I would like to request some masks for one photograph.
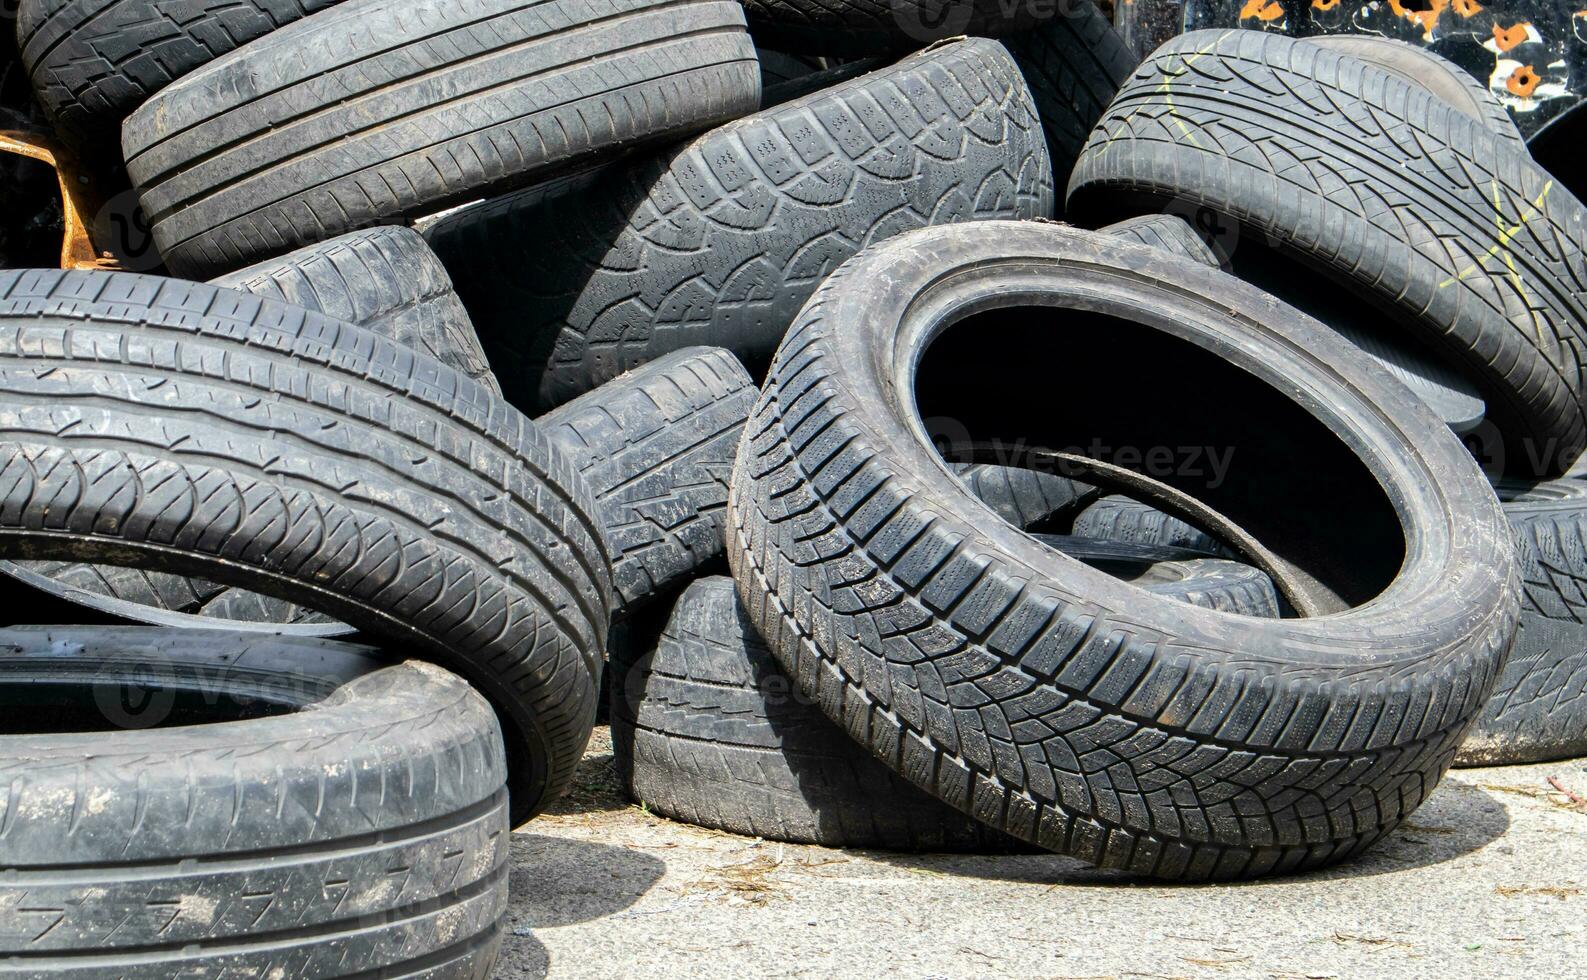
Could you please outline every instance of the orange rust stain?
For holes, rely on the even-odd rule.
[[[1479,13],[1484,9],[1482,5],[1474,0],[1454,0],[1452,7],[1458,15],[1463,18],[1469,18]]]
[[[1312,0],[1312,7],[1317,10],[1322,11],[1328,11],[1337,8],[1342,0]]]
[[[1524,65],[1517,68],[1506,82],[1506,86],[1509,92],[1519,97],[1525,98],[1530,97],[1541,81],[1540,77],[1531,65]]]
[[[1284,17],[1284,8],[1274,0],[1247,0],[1239,16],[1241,20],[1253,18],[1263,22],[1269,22]]]
[[[1521,22],[1507,28],[1501,28],[1497,23],[1492,28],[1495,44],[1500,52],[1507,52],[1526,41],[1528,37],[1528,22]]]
[[[1409,9],[1404,5],[1403,0],[1389,0],[1390,9],[1398,16],[1417,22],[1426,34],[1431,34],[1443,12],[1450,7],[1452,0],[1428,0],[1429,10],[1415,10]]]

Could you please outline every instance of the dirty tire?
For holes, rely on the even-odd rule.
[[[74,561],[0,561],[0,575],[67,604],[67,608],[98,613],[109,622],[279,634],[300,637],[341,637],[356,631],[324,614],[284,600],[203,580],[152,570]],[[29,616],[28,622],[50,622]]]
[[[124,158],[160,251],[173,272],[208,276],[371,224],[403,222],[571,169],[600,155],[679,138],[755,110],[759,101],[759,71],[738,4],[727,0],[346,0],[215,61],[159,92],[128,119],[123,131]]]
[[[1489,700],[1457,758],[1456,765],[1479,766],[1544,762],[1587,755],[1587,589],[1587,484],[1572,479],[1535,484],[1499,483],[1498,492],[1514,534],[1524,596],[1515,644]]]
[[[163,978],[177,976],[413,976],[479,979],[490,975],[506,916],[509,829],[502,738],[491,706],[459,677],[427,663],[386,661],[370,648],[334,642],[141,627],[35,627],[0,630],[0,700],[13,722],[45,721],[42,734],[0,734],[0,777],[8,788],[5,834],[0,845],[0,930],[0,963],[27,976]]]
[[[1120,495],[1109,495],[1101,498],[1083,510],[1073,523],[1072,534],[1083,537],[1183,549],[1221,556],[1233,555],[1218,539],[1179,519],[1166,514],[1145,503]]]
[[[1417,400],[1320,325],[1218,271],[1094,233],[1035,223],[997,222],[914,232],[872,248],[841,267],[810,300],[774,364],[743,441],[729,502],[728,554],[744,607],[783,669],[829,718],[913,784],[1013,836],[1108,867],[1171,879],[1227,878],[1293,871],[1350,857],[1391,831],[1437,784],[1487,693],[1512,636],[1518,602],[1511,543],[1498,503],[1468,453]],[[922,343],[950,317],[1017,290],[1044,308],[1071,303],[1145,321],[1258,378],[1278,400],[1285,391],[1315,392],[1302,409],[1341,440],[1332,451],[1356,459],[1370,492],[1395,502],[1381,519],[1404,522],[1406,560],[1394,554],[1382,599],[1313,619],[1250,619],[1161,600],[1065,557],[1001,522],[952,476],[920,428],[913,378],[894,376],[895,364],[913,371]],[[1269,541],[1246,522],[1286,483],[1264,483],[1268,470],[1248,463],[1229,476],[1246,501],[1229,492],[1208,501],[1265,543],[1323,573],[1329,555],[1303,547],[1335,535],[1301,525],[1290,541]]]
[[[763,93],[775,86],[804,79],[822,72],[827,68],[820,57],[806,57],[757,47],[756,54],[760,69],[761,88]]]
[[[999,37],[1022,31],[1044,20],[1040,5],[1025,3],[1010,5],[994,0],[845,0],[839,4],[817,0],[743,0],[750,29],[759,44],[795,53],[860,57],[912,51],[957,36]]]
[[[697,344],[734,351],[753,373],[763,369],[798,309],[826,274],[864,245],[924,225],[992,218],[1033,218],[1051,214],[1050,173],[1030,96],[1012,59],[997,42],[975,39],[945,45],[709,132],[678,150],[492,201],[442,219],[426,235],[451,272],[510,400],[552,407],[666,352]]]
[[[781,672],[741,608],[730,577],[710,576],[693,581],[678,599],[654,650],[618,644],[613,649],[610,713],[616,769],[632,797],[658,814],[694,825],[786,842],[905,851],[1009,851],[1020,844],[939,802],[886,769],[826,718]]]
[[[1008,38],[1004,43],[1019,66],[1032,93],[1045,138],[1056,187],[1065,188],[1075,164],[1092,131],[1116,93],[1140,61],[1091,0],[1075,0],[1060,6],[1060,14],[1032,29]]]
[[[418,233],[404,226],[380,226],[353,232],[211,279],[211,283],[290,303],[360,326],[422,352],[497,393],[501,390],[487,362],[471,322],[444,267]]]
[[[212,283],[287,302],[363,327],[421,351],[499,393],[466,314],[442,266],[419,235],[408,228],[387,226],[356,232],[214,279]],[[298,635],[334,636],[350,634],[351,629],[316,611],[252,592],[148,570],[65,562],[33,563],[0,562],[0,569],[52,594],[130,622],[232,629],[283,629]]]
[[[689,348],[651,362],[542,416],[536,422],[578,470],[593,497],[612,557],[615,615],[625,616],[638,607],[672,593],[707,566],[723,561],[727,488],[742,429],[759,390],[731,353],[712,348]]]
[[[16,271],[0,274],[0,410],[7,438],[0,446],[0,557],[121,564],[205,579],[298,603],[455,670],[481,689],[500,713],[507,740],[514,819],[526,819],[565,788],[589,736],[611,598],[609,567],[591,499],[570,462],[534,424],[478,384],[439,363],[373,333],[290,305],[213,286],[124,273]]]
[[[1139,589],[1204,608],[1265,618],[1277,618],[1283,613],[1280,600],[1269,576],[1253,566],[1204,552],[1152,544],[1132,543],[1069,535],[1037,534],[1037,540],[1088,565],[1130,582]]]
[[[1587,435],[1583,357],[1587,319],[1587,210],[1504,137],[1393,74],[1320,45],[1252,31],[1202,31],[1180,36],[1156,51],[1124,86],[1083,153],[1069,188],[1070,215],[1090,225],[1163,208],[1169,201],[1209,208],[1242,224],[1242,243],[1266,238],[1279,253],[1377,305],[1436,360],[1447,360],[1479,387],[1490,419],[1502,435],[1510,472],[1541,476],[1562,471],[1580,452]]]
[[[1388,37],[1364,34],[1338,35],[1309,37],[1308,41],[1373,64],[1426,91],[1470,117],[1478,120],[1521,152],[1525,152],[1526,141],[1507,109],[1477,78],[1464,69],[1430,49]]]
[[[1184,218],[1173,214],[1137,216],[1100,229],[1101,233],[1107,234],[1162,250],[1197,262],[1208,267],[1226,269],[1218,254],[1192,227]]]
[[[17,39],[37,97],[60,134],[85,149],[118,155],[121,121],[155,92],[225,53],[315,11],[334,5],[336,0],[118,0],[22,0],[17,5]]]
[[[991,507],[998,516],[1013,526],[1023,529],[1032,528],[1066,511],[1076,510],[1099,494],[1096,489],[1055,474],[1017,467],[1009,467],[990,464],[955,464],[954,469],[957,476],[976,497]]]

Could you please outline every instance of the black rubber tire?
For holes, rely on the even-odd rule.
[[[921,225],[976,219],[1043,217],[1053,209],[1049,169],[1029,92],[1011,58],[997,42],[975,39],[945,45],[709,132],[676,151],[501,199],[447,217],[426,230],[428,239],[451,272],[510,400],[552,407],[668,351],[701,344],[731,349],[754,374],[763,369],[798,309],[828,272],[864,245]]]
[[[1083,153],[1069,188],[1070,216],[1095,225],[1132,213],[1159,211],[1170,201],[1211,209],[1243,226],[1242,242],[1266,237],[1271,248],[1379,307],[1435,360],[1450,362],[1479,387],[1490,418],[1503,437],[1507,472],[1541,476],[1559,472],[1579,455],[1587,436],[1583,357],[1587,355],[1587,210],[1522,153],[1482,124],[1386,71],[1316,44],[1253,31],[1201,31],[1178,37],[1154,53],[1120,92]],[[1496,229],[1496,212],[1510,221]]]
[[[156,91],[227,52],[306,15],[335,4],[338,0],[103,0],[21,0],[17,5],[17,38],[38,99],[55,124],[58,133],[84,149],[119,156],[121,122]]]
[[[534,424],[472,380],[393,341],[300,308],[214,286],[123,273],[12,271],[0,275],[0,474],[0,558],[92,561],[194,576],[299,603],[459,672],[491,698],[507,734],[514,820],[528,819],[567,786],[589,736],[611,601],[608,560],[588,491],[567,459]]]
[[[1065,188],[1078,158],[1098,120],[1140,60],[1091,0],[1064,0],[1054,18],[1004,41],[1020,68],[1030,88],[1042,126],[1057,188]]]
[[[749,27],[757,43],[784,51],[804,54],[861,57],[909,52],[958,36],[998,37],[1019,33],[1054,15],[1055,6],[1024,2],[1012,4],[998,0],[843,0],[837,3],[820,0],[743,0]]]
[[[957,464],[954,468],[956,475],[976,497],[991,507],[998,516],[1013,526],[1023,529],[1035,527],[1066,511],[1078,510],[1099,493],[1096,489],[1055,474],[1030,469],[989,464]]]
[[[801,80],[820,73],[827,69],[823,58],[802,56],[757,47],[756,53],[760,71],[762,93],[780,85]]]
[[[731,0],[611,0],[596,7],[571,0],[344,0],[196,70],[149,99],[123,126],[126,163],[161,254],[175,273],[193,276],[214,274],[366,225],[407,221],[577,167],[598,156],[685,136],[757,109],[760,75],[740,7]]]
[[[1072,535],[1037,534],[1036,540],[1088,565],[1125,580],[1140,589],[1203,608],[1263,618],[1277,618],[1283,614],[1282,604],[1270,578],[1257,568],[1210,553],[1160,545],[1124,542]]]
[[[1099,230],[1104,233],[1159,249],[1191,260],[1206,266],[1228,271],[1227,266],[1210,244],[1198,234],[1184,218],[1173,214],[1158,214],[1129,218]]]
[[[783,344],[746,431],[729,500],[728,554],[746,611],[787,674],[858,742],[919,787],[1013,836],[1105,866],[1170,879],[1224,878],[1296,871],[1352,856],[1393,830],[1434,788],[1487,694],[1514,632],[1518,602],[1512,543],[1499,505],[1468,452],[1427,409],[1326,328],[1229,276],[1143,246],[1052,224],[996,222],[913,232],[873,247],[829,276]],[[923,432],[916,368],[924,346],[967,311],[1031,303],[1035,329],[1053,323],[1052,307],[1105,312],[1117,326],[1099,344],[1149,331],[1179,338],[1174,347],[1265,387],[1259,415],[1240,397],[1252,433],[1266,430],[1284,403],[1321,430],[1307,451],[1339,454],[1278,475],[1267,462],[1295,449],[1295,432],[1270,447],[1241,446],[1231,470],[1198,496],[1302,572],[1335,588],[1346,609],[1308,618],[1249,619],[1150,597],[1012,530],[960,484]],[[1377,526],[1397,521],[1405,549],[1363,555],[1357,525],[1373,494]],[[1288,520],[1309,482],[1334,479],[1344,458],[1360,469],[1355,481],[1309,489],[1345,510]],[[1014,403],[979,401],[1021,437],[1038,438]],[[939,380],[975,400],[971,368],[950,357]],[[1355,563],[1375,562],[1386,579],[1350,579],[1339,548]],[[1034,394],[1058,416],[1072,408],[1054,395],[1093,398],[1049,386]],[[987,355],[1004,369],[985,382],[1015,391],[1007,357]],[[981,329],[965,336],[984,347],[995,337]],[[1162,420],[1155,402],[1131,409]]]
[[[933,799],[888,770],[827,719],[782,673],[740,606],[730,577],[710,576],[694,580],[678,599],[659,639],[651,648],[617,644],[612,648],[611,731],[616,770],[632,798],[654,812],[689,824],[778,841],[901,851],[1006,852],[1022,845]]]
[[[1534,484],[1500,483],[1497,489],[1514,534],[1523,595],[1519,627],[1511,653],[1489,700],[1456,758],[1456,766],[1481,766],[1532,763],[1587,756],[1587,627],[1581,614],[1587,602],[1587,484],[1573,479]]]
[[[417,232],[403,226],[379,226],[349,233],[209,280],[211,283],[294,304],[366,328],[430,356],[499,394],[500,387],[491,371],[472,324],[443,264]]]
[[[1226,557],[1231,554],[1218,539],[1145,503],[1120,495],[1108,495],[1098,500],[1081,512],[1072,525],[1072,533],[1077,536],[1154,546],[1177,548]]]
[[[211,280],[215,284],[287,302],[369,329],[437,359],[500,394],[467,316],[440,262],[417,233],[408,228],[384,226],[356,232]],[[67,562],[27,563],[0,562],[0,570],[48,592],[130,622],[210,628],[283,630],[298,635],[333,637],[351,634],[352,630],[319,612],[252,592],[148,570]]]
[[[759,389],[730,352],[709,348],[689,348],[651,362],[544,415],[536,422],[574,464],[592,494],[612,558],[615,617],[625,617],[640,606],[672,594],[703,569],[723,562],[727,490],[740,436]]]
[[[151,628],[37,627],[0,630],[0,699],[12,723],[0,738],[0,780],[7,786],[6,831],[0,838],[0,972],[31,977],[318,976],[489,978],[506,919],[509,833],[502,738],[492,709],[463,679],[427,663],[386,661],[370,648],[331,642]],[[19,708],[23,721],[50,714],[44,734],[16,734]]]
[[[1471,73],[1428,48],[1380,35],[1348,34],[1307,37],[1308,41],[1373,64],[1426,91],[1470,117],[1479,120],[1492,132],[1513,144],[1518,151],[1525,152],[1526,142],[1515,121],[1503,104]]]

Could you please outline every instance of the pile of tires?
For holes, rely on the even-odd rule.
[[[506,916],[508,834],[568,789],[598,716],[608,710],[616,765],[634,798],[662,816],[736,833],[826,846],[1066,854],[1147,877],[1188,881],[1296,872],[1349,858],[1396,830],[1455,763],[1494,764],[1587,753],[1587,485],[1564,475],[1587,445],[1587,209],[1541,169],[1483,86],[1419,50],[1370,39],[1297,40],[1247,31],[1193,32],[1138,60],[1092,4],[497,0],[21,0],[17,50],[58,138],[125,174],[166,271],[0,270],[0,578],[22,601],[0,636],[0,909],[0,966],[42,976],[89,966],[119,976],[490,976]]]

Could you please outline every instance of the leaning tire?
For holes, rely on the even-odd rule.
[[[410,347],[466,375],[493,392],[501,391],[477,339],[472,323],[444,267],[418,233],[407,227],[383,226],[352,232],[209,280],[214,284],[286,302],[368,329]]]
[[[893,774],[854,743],[784,677],[741,609],[730,578],[712,575],[692,582],[677,601],[654,650],[614,645],[610,713],[616,770],[633,798],[658,814],[694,825],[786,842],[907,851],[1005,851],[1018,843],[935,800]]]
[[[345,0],[213,62],[158,93],[127,120],[122,140],[127,164],[157,245],[173,272],[207,276],[370,224],[403,222],[577,166],[599,154],[677,138],[755,110],[759,97],[758,69],[739,6],[727,0],[604,0],[595,6],[564,0],[486,0],[470,5],[438,0]]]
[[[1019,838],[1105,866],[1178,880],[1246,876],[1308,868],[1353,855],[1391,831],[1437,784],[1487,693],[1513,634],[1518,599],[1510,541],[1498,504],[1464,447],[1413,396],[1323,327],[1224,274],[1105,236],[1040,224],[998,222],[915,232],[872,248],[838,270],[811,299],[773,366],[741,450],[729,503],[728,556],[748,615],[798,688],[897,773],[946,802]],[[1130,399],[1105,398],[1107,432],[1129,438],[1115,446],[1174,446],[1186,434],[1180,392],[1155,388],[1168,371],[1207,370],[1196,390],[1220,389],[1219,403],[1197,407],[1240,449],[1225,480],[1191,484],[1182,466],[1166,477],[1254,535],[1312,585],[1302,590],[1324,615],[1285,619],[1234,617],[1147,595],[1053,551],[1001,522],[954,477],[924,436],[920,415],[960,407],[972,432],[1004,440],[1097,435],[1043,429],[1097,404],[1100,389],[1042,384],[1048,365],[1004,358],[1005,343],[1050,334],[1058,321],[1076,364],[1120,345],[1138,353]],[[988,308],[1000,315],[956,336],[948,324]],[[1086,332],[1086,311],[1109,318]],[[927,343],[950,348],[934,362]],[[1277,424],[1283,440],[1260,441]]]
[[[441,264],[418,234],[407,228],[379,227],[351,233],[212,280],[216,284],[288,302],[371,330],[432,357],[499,393],[469,320]],[[350,628],[317,611],[257,593],[149,570],[68,562],[0,562],[0,571],[50,594],[127,622],[240,630],[282,631],[296,635],[333,637],[350,634]]]
[[[1052,213],[1047,158],[1028,91],[1011,57],[996,42],[975,39],[948,44],[714,130],[673,152],[497,200],[441,220],[426,235],[450,270],[508,395],[519,404],[557,405],[641,363],[682,347],[704,344],[729,349],[754,373],[764,367],[798,309],[829,271],[865,244],[923,225],[991,218],[1033,218]]]
[[[1273,249],[1386,310],[1434,360],[1448,360],[1476,384],[1503,439],[1508,472],[1545,475],[1562,471],[1587,441],[1584,358],[1587,316],[1587,210],[1510,143],[1479,122],[1380,68],[1311,43],[1254,31],[1185,34],[1159,49],[1123,88],[1083,154],[1070,185],[1070,213],[1078,222],[1099,223],[1130,213],[1161,210],[1170,200],[1208,208],[1241,224],[1252,241],[1267,235]]]
[[[17,6],[17,39],[37,97],[61,134],[85,149],[119,155],[120,123],[146,99],[178,78],[248,42],[315,11],[335,4],[339,0],[174,0],[22,0]]]
[[[617,595],[614,615],[625,617],[638,607],[674,592],[704,568],[723,562],[727,488],[740,437],[758,391],[745,370],[728,351],[692,347],[643,366],[538,418],[537,423],[573,463],[591,492],[612,555],[613,581]]]
[[[473,381],[392,341],[302,309],[217,287],[129,274],[49,272],[0,273],[0,419],[7,434],[0,446],[0,556],[113,563],[196,577],[296,602],[455,669],[486,693],[500,713],[507,738],[514,819],[526,819],[565,788],[589,736],[611,595],[608,563],[588,493],[567,461],[535,425]]]
[[[1500,483],[1497,489],[1515,538],[1524,599],[1515,644],[1492,694],[1455,761],[1460,766],[1504,765],[1550,761],[1587,755],[1587,628],[1581,613],[1587,573],[1587,484],[1574,479],[1535,484]]]
[[[36,627],[0,630],[0,698],[12,733],[36,723],[41,734],[0,734],[0,779],[8,786],[0,867],[0,965],[26,976],[412,976],[489,977],[506,916],[509,830],[502,737],[490,706],[459,677],[424,662],[387,662],[369,648],[331,642],[151,628]]]

